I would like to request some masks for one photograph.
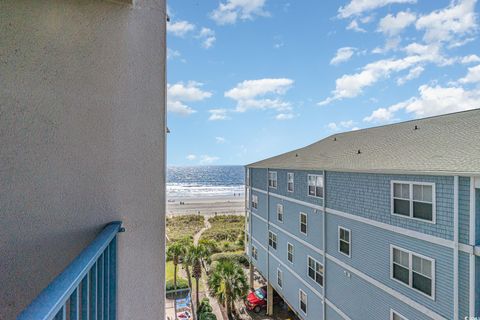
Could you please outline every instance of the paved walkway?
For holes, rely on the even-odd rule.
[[[205,292],[200,292],[200,294],[202,294],[208,297],[213,310],[211,311],[217,316],[217,320],[223,320],[227,318],[224,318],[224,317],[221,309],[216,298],[212,297],[206,289]],[[197,245],[201,236],[203,232],[211,228],[211,224],[208,220],[208,216],[204,215],[204,228],[202,228],[199,232],[194,235],[193,240],[194,244]],[[206,277],[207,276],[203,276],[201,279],[203,282],[204,288],[208,288]]]

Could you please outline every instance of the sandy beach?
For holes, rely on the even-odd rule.
[[[245,200],[244,196],[235,196],[230,196],[214,197],[170,199],[167,203],[167,216],[175,215],[196,214],[210,215],[219,214],[244,215],[245,213]]]

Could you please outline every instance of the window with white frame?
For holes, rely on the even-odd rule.
[[[324,270],[323,265],[314,259],[310,257],[308,257],[308,276],[318,283],[321,286],[323,286],[323,280]]]
[[[307,314],[307,295],[303,290],[299,289],[299,305],[300,309],[303,313]]]
[[[435,183],[401,182],[392,181],[392,214],[418,219],[431,222],[435,222]]]
[[[280,288],[284,287],[283,286],[283,272],[279,269],[277,269],[277,283]]]
[[[287,191],[290,192],[294,192],[294,173],[287,173]]]
[[[273,171],[270,171],[268,174],[268,186],[272,188],[277,188],[277,172]]]
[[[323,176],[321,175],[308,175],[308,195],[311,196],[323,198]]]
[[[287,243],[287,258],[289,262],[293,263],[294,257],[294,247],[291,243]]]
[[[253,208],[257,209],[258,207],[258,196],[256,195],[252,195],[252,208]]]
[[[270,231],[269,232],[269,246],[276,250],[277,248],[277,235],[274,233]]]
[[[277,204],[277,219],[279,222],[283,222],[283,220],[284,208],[282,204]]]
[[[390,316],[390,320],[408,320],[407,318],[395,311],[391,309]]]
[[[252,258],[256,260],[258,259],[258,254],[257,249],[256,247],[252,245]]]
[[[339,226],[338,231],[338,248],[339,252],[349,257],[350,257],[351,251],[351,231],[348,229]]]
[[[300,212],[300,232],[306,235],[307,233],[307,214],[305,213]]]
[[[396,280],[434,299],[434,293],[435,283],[434,279],[435,271],[435,261],[432,259],[412,252],[407,250],[392,246],[391,247],[391,277]]]

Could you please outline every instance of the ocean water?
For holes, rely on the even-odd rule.
[[[172,166],[167,168],[167,199],[219,197],[238,195],[244,196],[244,178],[245,172],[243,166],[198,166],[182,167]]]

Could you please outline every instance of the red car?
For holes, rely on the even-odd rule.
[[[268,287],[264,286],[262,287],[250,292],[247,297],[245,301],[245,305],[248,310],[252,310],[257,313],[259,313],[263,307],[266,307],[267,303],[267,288]],[[281,298],[274,290],[273,302],[274,304],[278,303],[281,299]]]

